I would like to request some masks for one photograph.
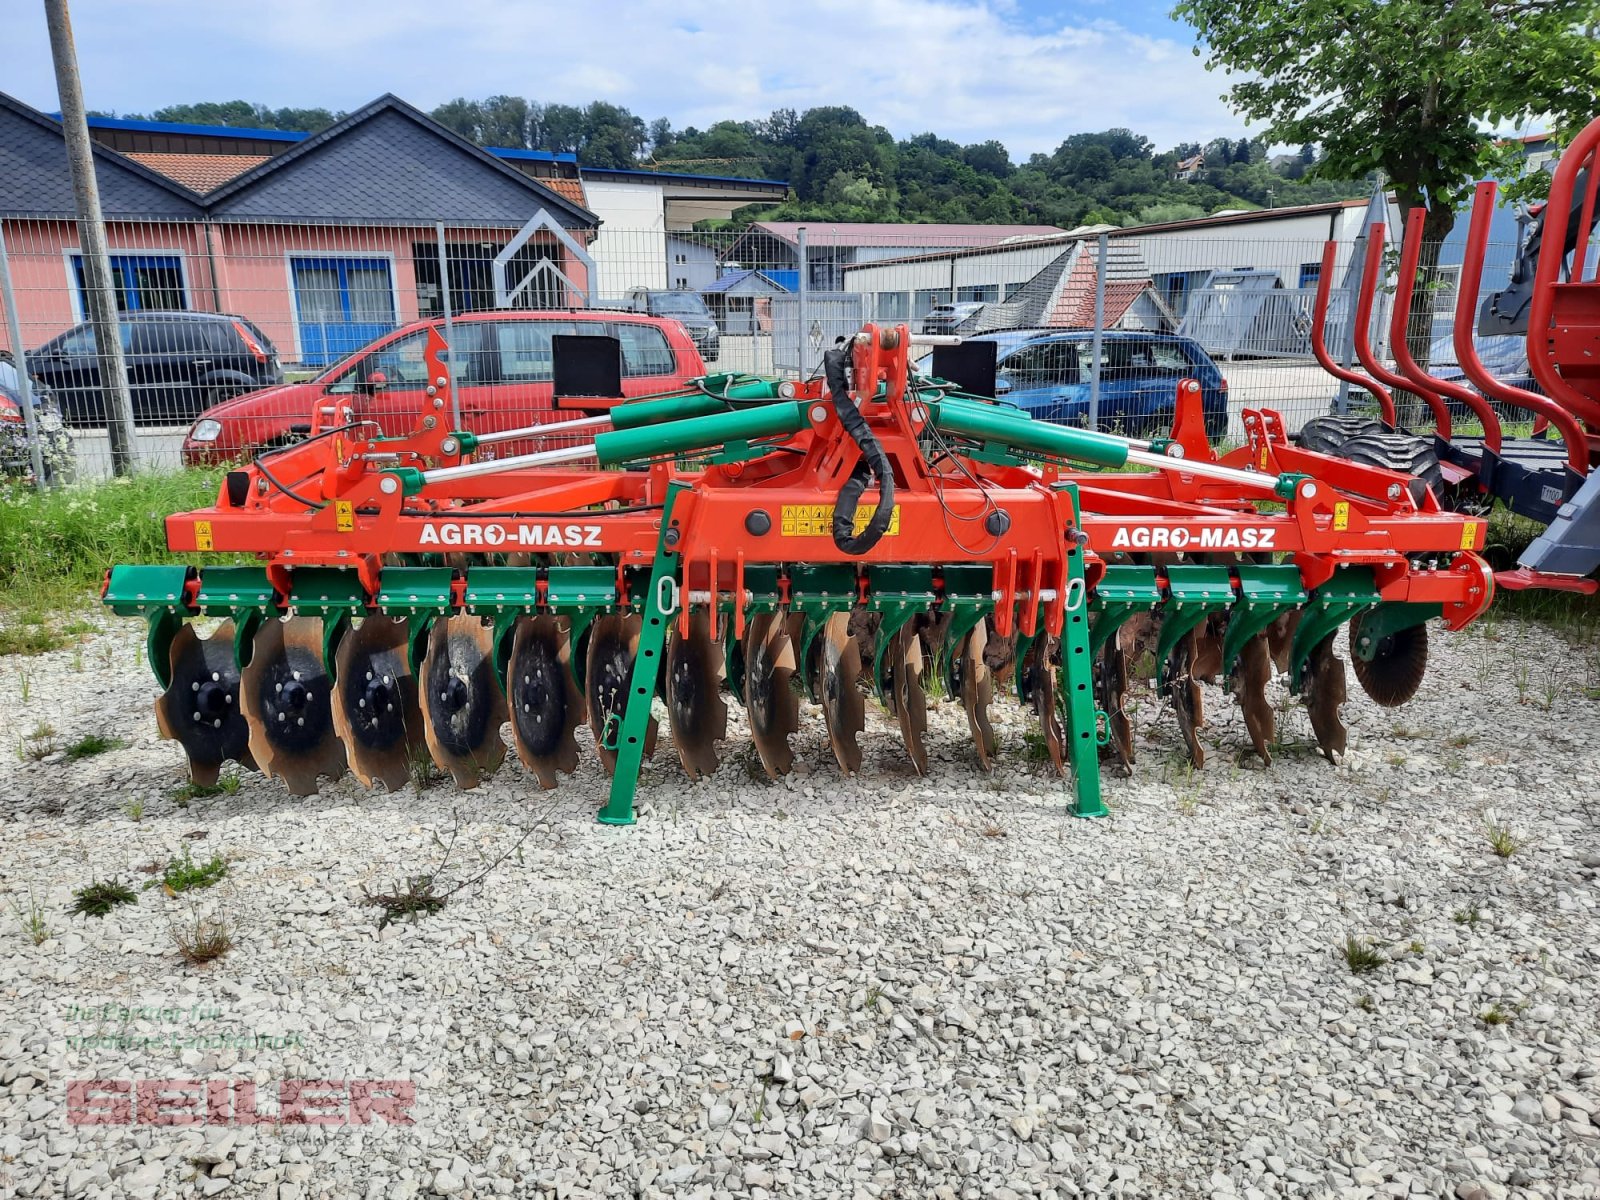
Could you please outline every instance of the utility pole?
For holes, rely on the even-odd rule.
[[[104,223],[101,210],[67,0],[44,0],[61,111],[61,119],[75,194],[89,320],[94,333],[113,472],[118,475],[131,474],[134,466],[134,424]]]

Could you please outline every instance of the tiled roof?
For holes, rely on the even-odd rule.
[[[587,202],[582,182],[576,179],[556,178],[542,178],[537,181],[545,187],[566,199],[580,206],[587,207]]]
[[[130,152],[125,155],[198,193],[207,193],[267,160],[267,156],[184,153]]]

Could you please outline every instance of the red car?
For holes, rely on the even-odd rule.
[[[609,335],[620,339],[623,355],[623,391],[628,398],[669,390],[705,373],[704,363],[687,331],[679,321],[623,312],[566,310],[470,312],[454,319],[454,349],[462,424],[472,432],[485,433],[584,416],[553,408],[551,337],[557,334]],[[385,435],[398,436],[413,428],[428,380],[423,355],[429,329],[444,327],[440,318],[404,325],[308,381],[255,391],[204,410],[185,438],[181,455],[187,465],[220,465],[244,460],[267,448],[291,443],[305,436],[313,409],[324,397],[346,398],[358,417],[377,421]],[[540,447],[519,441],[493,448],[502,456]]]

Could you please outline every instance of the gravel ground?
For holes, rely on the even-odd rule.
[[[779,787],[755,780],[737,738],[713,781],[687,786],[665,748],[646,772],[637,826],[612,830],[591,820],[604,784],[593,765],[547,800],[512,761],[480,791],[364,792],[350,777],[303,801],[252,775],[235,793],[177,803],[182,755],[156,736],[138,625],[120,621],[68,652],[0,662],[11,745],[45,720],[63,746],[90,732],[127,738],[128,746],[77,762],[7,753],[0,767],[5,911],[0,926],[0,1196],[658,1196],[1527,1196],[1600,1197],[1600,1019],[1594,989],[1600,752],[1593,657],[1532,626],[1436,637],[1429,682],[1405,710],[1378,710],[1351,685],[1351,756],[1336,768],[1315,755],[1303,711],[1286,707],[1283,750],[1271,770],[1238,762],[1245,731],[1230,701],[1208,688],[1210,764],[1199,773],[1180,766],[1173,720],[1147,697],[1136,712],[1141,763],[1134,780],[1109,780],[1110,820],[1073,820],[1063,787],[1029,759],[1020,712],[997,704],[1003,761],[993,777],[976,772],[956,705],[932,709],[933,777],[911,777],[886,718],[870,715],[865,777],[843,783],[829,764],[819,711],[806,709],[798,773]],[[113,874],[134,882],[182,848],[231,864],[217,886],[170,897],[155,888],[100,920],[68,917],[72,888]],[[452,834],[451,880],[521,843],[517,853],[434,915],[382,928],[361,892],[434,867]],[[281,1124],[285,1080],[333,1080],[316,1112],[347,1121],[348,1078],[415,1088],[406,1124]],[[213,1080],[219,1121],[253,1082],[262,1124],[153,1125],[139,1084],[171,1079]],[[69,1084],[85,1079],[131,1086],[137,1124],[69,1122]],[[185,966],[172,937],[206,915],[232,923],[234,949],[208,966]],[[1354,974],[1340,948],[1349,936],[1372,944],[1384,961]],[[1518,842],[1509,858],[1491,852],[1491,820]],[[35,946],[22,920],[35,902],[49,934]]]

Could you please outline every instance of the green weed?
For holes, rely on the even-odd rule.
[[[68,746],[65,751],[68,761],[76,761],[126,747],[128,743],[125,739],[118,737],[107,737],[96,734],[88,734]]]
[[[1508,829],[1492,821],[1485,821],[1485,828],[1491,850],[1500,858],[1509,858],[1521,848],[1521,843],[1517,841]]]
[[[173,928],[173,938],[180,955],[187,964],[200,965],[219,959],[233,948],[233,930],[227,923],[219,918],[197,918],[192,926]]]
[[[1350,934],[1341,947],[1341,953],[1349,970],[1355,974],[1366,974],[1375,971],[1387,962],[1384,956],[1376,950],[1370,942],[1361,940]]]
[[[206,862],[198,864],[193,861],[189,848],[184,846],[181,858],[175,857],[169,859],[162,872],[160,878],[151,880],[144,885],[146,889],[161,886],[171,894],[210,887],[228,874],[228,866],[219,853]]]
[[[36,722],[32,731],[21,739],[19,746],[19,757],[37,762],[55,753],[59,748],[56,729],[47,722]]]
[[[51,932],[46,921],[44,908],[30,889],[26,906],[14,897],[10,898],[9,904],[25,935],[36,947],[49,939]]]
[[[73,892],[74,902],[67,911],[73,915],[104,917],[115,907],[122,904],[133,904],[137,902],[137,896],[133,889],[115,878],[93,882]]]
[[[1510,1023],[1513,1018],[1512,1014],[1503,1009],[1497,1001],[1479,1015],[1479,1019],[1485,1026],[1496,1027]]]
[[[1456,910],[1453,915],[1454,921],[1459,925],[1476,928],[1481,921],[1481,910],[1478,904],[1474,903],[1469,908]]]

